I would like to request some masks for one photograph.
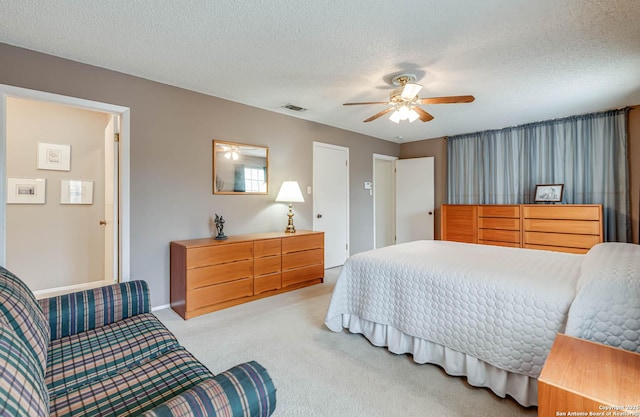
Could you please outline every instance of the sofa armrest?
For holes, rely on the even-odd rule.
[[[52,340],[104,326],[122,319],[136,315],[150,312],[150,296],[148,286],[146,282],[138,280],[98,288],[39,300],[40,305],[45,315],[48,319]]]
[[[265,368],[256,362],[252,361],[234,367],[210,379],[197,384],[188,390],[143,414],[144,417],[180,417],[209,415],[216,416],[249,417],[268,417],[274,412],[276,404],[276,391],[272,381]]]

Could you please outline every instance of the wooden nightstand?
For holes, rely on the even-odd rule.
[[[605,417],[628,416],[640,416],[640,354],[569,336],[558,334],[538,380],[538,417],[559,416],[601,416]]]

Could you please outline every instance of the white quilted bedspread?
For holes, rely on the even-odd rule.
[[[587,255],[582,265],[582,273],[577,285],[579,289],[571,308],[566,330],[566,334],[640,353],[640,246],[632,244],[618,243],[607,243],[594,246]]]
[[[392,326],[409,335],[421,338],[473,356],[501,369],[537,378],[557,333],[564,331],[570,306],[574,297],[583,255],[577,255],[544,251],[508,248],[441,241],[416,241],[352,255],[342,268],[335,287],[325,321],[326,326],[337,333],[343,329],[342,315],[347,314],[378,323]]]

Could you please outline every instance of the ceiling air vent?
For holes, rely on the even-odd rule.
[[[289,103],[290,104],[283,105],[282,107],[290,110],[298,112],[302,112],[307,111],[307,109],[299,106],[294,105]]]

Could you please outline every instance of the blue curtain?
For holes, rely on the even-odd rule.
[[[233,191],[238,192],[246,192],[245,173],[245,165],[241,164],[236,164],[235,166],[234,183],[234,187]]]
[[[627,128],[628,108],[530,124],[515,127],[449,137],[447,144],[447,202],[451,204],[512,204],[533,203],[536,184],[564,184],[563,204],[602,204],[604,215],[604,236],[606,241],[631,242],[631,230],[629,218],[629,187],[627,149]]]

